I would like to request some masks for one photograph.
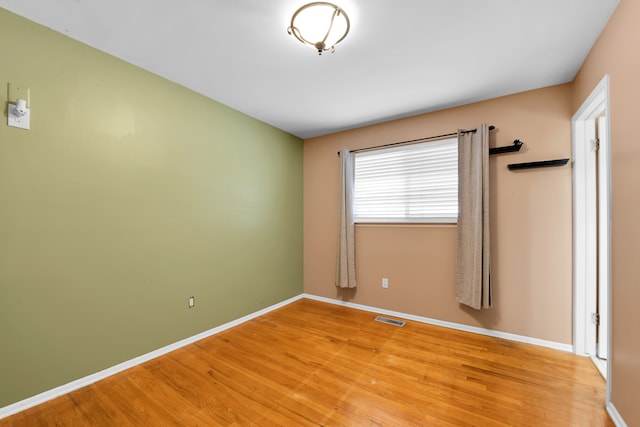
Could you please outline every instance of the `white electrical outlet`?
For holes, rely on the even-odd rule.
[[[387,278],[382,278],[382,288],[388,288],[389,286],[389,279]]]
[[[16,105],[9,103],[8,106],[8,123],[7,121],[8,126],[15,127],[27,130],[31,129],[30,128],[30,109],[26,109],[26,112],[21,116],[19,116],[15,113],[16,109]]]
[[[188,300],[188,304],[189,308],[193,308],[195,305],[195,298],[194,296],[190,296]]]
[[[10,126],[28,130],[30,129],[30,109],[31,105],[30,98],[30,89],[26,87],[9,83],[7,115],[8,119],[7,124]],[[16,108],[19,100],[24,103],[18,112]]]

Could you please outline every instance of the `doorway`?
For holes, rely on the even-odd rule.
[[[611,186],[609,120],[609,79],[606,75],[572,118],[573,144],[573,205],[574,235],[573,240],[574,262],[574,349],[577,354],[590,356],[605,378],[609,378],[610,370],[607,361],[610,349],[611,241]],[[607,381],[607,399],[609,399],[609,381]]]

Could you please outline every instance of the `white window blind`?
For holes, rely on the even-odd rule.
[[[457,138],[441,140],[355,153],[354,202],[354,214],[356,222],[399,222],[456,223],[458,213],[458,173]]]

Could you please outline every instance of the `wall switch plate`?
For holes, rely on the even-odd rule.
[[[388,278],[382,278],[382,288],[388,288],[389,284],[389,282]]]
[[[195,305],[195,298],[196,297],[193,296],[189,297],[188,304],[189,308],[193,308]]]

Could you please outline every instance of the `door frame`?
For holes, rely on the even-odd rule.
[[[599,171],[604,180],[606,194],[600,194],[604,199],[604,213],[609,220],[605,231],[607,240],[607,270],[603,275],[606,281],[599,286],[605,286],[609,296],[606,309],[608,336],[608,355],[611,359],[611,219],[610,111],[609,90],[609,76],[606,74],[572,118],[573,195],[573,250],[574,338],[574,352],[579,355],[596,355],[595,338],[596,324],[591,322],[591,315],[596,309],[596,275],[597,243],[596,187],[597,183],[595,157],[591,155],[595,136],[595,127],[593,123],[602,111],[606,111],[606,136],[598,149],[605,150],[604,161],[599,166]],[[607,404],[610,400],[611,360],[607,364]]]

